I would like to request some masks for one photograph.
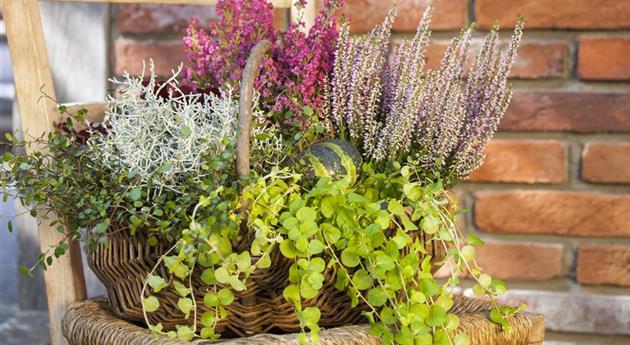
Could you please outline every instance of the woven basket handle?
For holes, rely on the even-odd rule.
[[[238,126],[238,134],[236,146],[236,171],[240,184],[240,179],[249,175],[250,169],[250,150],[251,130],[253,118],[252,112],[255,83],[260,67],[261,62],[266,53],[271,50],[272,46],[271,42],[267,40],[262,40],[252,49],[245,66],[242,77],[240,92]],[[251,240],[249,230],[247,226],[247,210],[249,206],[248,200],[244,200],[241,206],[240,213],[242,221],[240,231],[242,236],[239,247],[242,249],[248,247]]]
[[[262,59],[267,52],[271,49],[272,43],[268,40],[262,40],[253,48],[247,61],[242,77],[240,93],[240,98],[238,124],[238,136],[236,146],[236,171],[239,178],[249,175],[250,169],[250,143],[252,120],[252,113],[255,81],[257,77]]]

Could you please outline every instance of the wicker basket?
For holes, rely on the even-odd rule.
[[[144,281],[166,249],[166,245],[162,243],[155,246],[148,245],[148,235],[140,233],[132,236],[126,231],[109,230],[109,244],[87,252],[88,264],[107,289],[108,297],[115,316],[130,321],[144,323],[141,298],[141,292]],[[283,289],[289,284],[288,277],[289,268],[293,262],[285,258],[277,249],[272,255],[272,265],[267,269],[256,272],[248,279],[247,289],[241,292],[234,291],[235,299],[231,305],[227,306],[228,316],[217,325],[216,331],[224,335],[244,336],[258,333],[279,332],[300,332],[299,322],[292,303],[288,303],[282,296]],[[262,41],[253,49],[246,66],[241,87],[239,123],[239,135],[237,145],[237,172],[240,176],[249,174],[249,145],[252,114],[251,114],[254,83],[261,59],[271,46],[270,42]],[[345,292],[339,291],[334,287],[335,275],[331,268],[324,272],[325,282],[319,294],[314,298],[303,302],[303,307],[316,306],[321,310],[320,327],[329,328],[358,323],[362,319],[361,312],[368,307],[362,304],[352,309],[350,299]],[[184,316],[177,307],[179,296],[175,290],[167,288],[154,295],[159,299],[161,307],[155,312],[148,314],[149,319],[153,324],[162,323],[165,330],[172,330],[176,325],[185,323]],[[199,318],[205,311],[212,310],[202,302],[206,287],[200,280],[200,271],[194,271],[193,276],[193,290],[196,297]],[[442,247],[429,245],[431,254],[434,260],[440,260],[446,255]],[[163,277],[168,277],[166,268],[162,265],[155,272]],[[243,236],[245,242],[243,248],[247,248],[247,236]],[[426,242],[429,238],[421,238]]]

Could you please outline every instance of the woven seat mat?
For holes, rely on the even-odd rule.
[[[192,342],[186,342],[165,338],[156,339],[148,329],[119,319],[114,316],[106,300],[101,298],[74,303],[67,311],[62,321],[63,333],[71,345],[207,345],[211,344],[230,345],[298,345],[295,334],[276,335],[272,334],[262,334],[246,338],[228,339],[217,342],[199,340]],[[541,315],[521,313],[510,319],[513,331],[508,334],[500,331],[499,327],[487,320],[487,312],[492,306],[486,301],[456,295],[453,311],[461,318],[460,330],[466,332],[471,338],[471,344],[478,345],[535,345],[542,344],[544,333],[543,319]],[[368,334],[366,325],[353,325],[321,331],[321,345],[377,345],[381,342]]]

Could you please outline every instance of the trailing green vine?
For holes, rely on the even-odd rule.
[[[354,185],[348,176],[337,180],[323,178],[307,190],[300,185],[301,175],[286,169],[274,169],[268,176],[259,177],[246,187],[241,200],[250,200],[248,224],[254,235],[248,250],[238,251],[238,203],[221,189],[202,199],[197,208],[216,208],[216,214],[205,219],[194,219],[177,246],[178,255],[163,257],[168,269],[174,277],[173,283],[188,281],[186,288],[176,288],[182,295],[178,306],[188,319],[194,302],[190,280],[195,263],[203,267],[202,279],[209,288],[203,299],[206,306],[215,308],[216,312],[203,314],[199,337],[217,339],[214,329],[219,321],[227,316],[224,306],[229,304],[235,299],[230,289],[241,291],[245,289],[249,276],[258,269],[268,268],[271,264],[271,252],[277,250],[293,262],[289,270],[289,282],[283,292],[284,298],[294,306],[304,333],[299,336],[301,343],[318,343],[320,311],[316,306],[303,307],[303,302],[316,297],[325,284],[334,284],[337,289],[347,292],[353,307],[367,306],[364,316],[371,324],[370,333],[382,339],[384,344],[469,344],[468,335],[458,332],[459,318],[449,311],[453,304],[453,288],[459,284],[458,274],[466,272],[475,280],[474,293],[492,299],[506,290],[505,283],[482,272],[475,262],[475,247],[484,243],[471,233],[466,240],[456,226],[455,209],[457,202],[452,194],[446,191],[440,181],[424,184],[420,183],[413,166],[392,165],[389,173],[377,173],[369,164],[365,164],[359,181]],[[519,308],[499,307],[496,303],[490,317],[509,332],[509,325],[506,320],[517,312]],[[434,271],[448,262],[454,263],[452,274],[442,285],[433,276]],[[196,330],[194,326],[179,326],[177,331],[166,332],[168,336],[191,340]],[[156,292],[167,285],[162,278],[151,275],[146,283]],[[440,246],[447,254],[443,259],[430,256],[432,246]],[[145,310],[154,311],[158,307],[156,298],[145,298]],[[334,270],[336,278],[335,282],[326,282],[324,272],[329,269]],[[151,325],[151,329],[160,333],[162,325]]]

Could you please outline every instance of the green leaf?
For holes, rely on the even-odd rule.
[[[447,318],[447,314],[445,310],[445,309],[438,305],[434,304],[431,308],[429,316],[425,319],[425,323],[430,327],[437,327],[441,326],[446,322]]]
[[[480,285],[485,288],[489,287],[492,281],[492,277],[487,274],[481,274],[478,279]]]
[[[147,281],[148,285],[152,288],[154,292],[158,292],[168,285],[167,283],[162,277],[154,275],[149,275],[147,279]]]
[[[384,324],[388,325],[392,325],[397,323],[398,321],[392,308],[388,307],[383,307],[380,313],[380,319]]]
[[[297,219],[301,221],[301,222],[308,221],[313,221],[317,218],[316,217],[317,214],[315,210],[309,207],[302,207],[297,211],[296,215]]]
[[[327,197],[322,200],[322,201],[320,205],[320,210],[324,216],[324,217],[329,218],[333,217],[335,213],[335,202],[333,197]]]
[[[426,297],[422,292],[418,291],[412,291],[411,293],[411,297],[410,299],[412,303],[418,304],[422,304],[426,303]]]
[[[24,275],[25,276],[32,276],[30,268],[23,265],[21,265],[20,267],[19,265],[19,270],[20,274]]]
[[[472,290],[474,295],[478,297],[481,297],[484,293],[485,295],[486,290],[479,284],[474,284]]]
[[[324,271],[326,263],[325,260],[319,257],[317,257],[312,259],[311,260],[309,266],[312,271],[320,273]]]
[[[414,339],[414,345],[433,345],[433,338],[431,334],[419,334],[421,335],[416,335]]]
[[[175,280],[173,283],[174,287],[177,292],[181,297],[185,297],[189,295],[192,289],[188,288],[180,282]]]
[[[222,289],[218,291],[217,296],[220,303],[225,306],[226,305],[230,305],[234,300],[234,295],[229,289],[223,288]]]
[[[374,288],[369,290],[367,296],[368,303],[375,307],[379,307],[383,305],[384,305],[387,300],[387,295],[383,288],[379,286],[379,287]]]
[[[439,290],[439,288],[434,280],[429,278],[422,278],[420,281],[420,288],[421,290],[424,294],[426,298],[430,298],[434,296]]]
[[[288,239],[284,239],[282,243],[280,245],[280,250],[283,255],[287,258],[291,259],[296,257],[297,255],[296,249],[292,241]]]
[[[202,282],[207,285],[213,285],[217,283],[216,279],[214,275],[214,270],[209,268],[207,269],[206,269],[202,272],[201,277]]]
[[[105,233],[105,232],[109,226],[109,222],[104,222],[97,224],[93,229],[92,227],[92,232],[96,233],[97,234],[101,234]]]
[[[352,281],[356,288],[360,290],[365,290],[372,287],[373,280],[372,279],[366,270],[362,269],[361,269],[354,273],[354,274],[352,278]]]
[[[217,307],[220,303],[217,294],[211,291],[208,291],[204,296],[204,304],[208,306],[209,307]]]
[[[341,263],[347,267],[352,268],[358,266],[360,262],[360,258],[355,252],[348,248],[347,248],[342,251],[341,256]]]
[[[291,216],[284,219],[283,219],[281,223],[283,227],[289,230],[299,225],[299,220],[296,218],[292,216]]]
[[[404,214],[404,208],[401,203],[397,200],[392,200],[388,202],[388,209],[392,214],[399,215],[399,216]]]
[[[392,238],[392,239],[396,244],[399,250],[405,248],[410,241],[410,237],[400,231]]]
[[[473,233],[469,233],[467,237],[468,244],[469,244],[475,247],[482,246],[484,243],[484,241],[474,234]]]
[[[446,326],[445,325],[446,330],[450,331],[454,331],[458,328],[460,324],[460,320],[458,316],[452,313],[448,313],[447,315]]]
[[[422,194],[422,190],[420,186],[417,184],[413,183],[409,183],[404,185],[403,186],[403,191],[408,199],[413,200],[411,201],[416,201],[420,198]]]
[[[326,239],[327,240],[331,243],[336,243],[341,237],[341,231],[337,228],[327,223],[323,223],[320,227],[324,234]]]
[[[498,295],[505,293],[507,290],[507,286],[505,282],[499,279],[493,279],[491,285],[490,283],[490,288],[495,291],[493,292]]]
[[[143,299],[143,306],[146,311],[150,313],[155,311],[159,308],[160,304],[158,299],[154,296],[150,296],[148,297]]]
[[[435,303],[440,306],[446,310],[450,310],[450,309],[453,305],[453,299],[447,294],[443,294],[439,296]]]
[[[215,331],[213,327],[205,327],[203,328],[202,328],[200,333],[200,337],[204,339],[212,339],[214,340],[216,338],[215,333]]]
[[[228,283],[230,279],[230,275],[225,267],[221,267],[216,270],[215,271],[215,277],[217,281],[218,282],[222,284],[226,284]]]
[[[185,319],[188,319],[190,315],[190,312],[193,308],[193,303],[192,299],[188,298],[179,298],[178,303],[178,308],[184,313]]]
[[[435,332],[434,336],[433,345],[451,345],[451,343],[448,336],[444,330],[440,329]]]
[[[293,284],[292,285],[288,285],[283,291],[283,296],[287,301],[295,304],[300,302],[301,298],[300,297],[300,291],[298,286]]]
[[[243,271],[248,270],[251,266],[251,258],[249,254],[249,252],[245,251],[238,255],[237,254],[237,258],[236,263],[239,269],[239,270]]]
[[[133,201],[138,201],[141,197],[141,191],[139,188],[135,188],[133,189],[127,193],[128,197]]]
[[[320,241],[316,239],[314,239],[309,242],[307,250],[307,254],[310,256],[318,254],[322,252],[324,248],[324,244]]]
[[[195,334],[194,330],[190,327],[188,326],[184,326],[176,325],[177,333],[177,338],[184,341],[189,341],[193,339]]]
[[[236,276],[231,276],[228,283],[229,283],[232,288],[237,291],[242,291],[246,289],[246,287],[244,283]]]
[[[427,217],[422,218],[420,225],[421,229],[428,234],[432,234],[436,233],[439,229],[440,225],[440,223],[439,219],[430,215],[425,216]]]
[[[215,314],[212,312],[204,312],[201,317],[201,321],[200,319],[202,325],[209,327],[213,326],[214,322],[216,318]]]
[[[306,307],[302,312],[304,323],[310,326],[313,325],[317,325],[318,321],[320,320],[321,314],[319,308],[315,307]]]
[[[380,254],[376,256],[376,265],[380,268],[386,271],[392,270],[396,267],[396,263],[395,262],[392,258],[385,254]]]
[[[476,252],[474,247],[470,245],[469,245],[462,247],[460,251],[462,258],[467,261],[473,260],[475,257]]]
[[[502,326],[502,327],[509,326],[509,325],[501,313],[497,308],[493,308],[490,312],[489,314],[491,321]]]

